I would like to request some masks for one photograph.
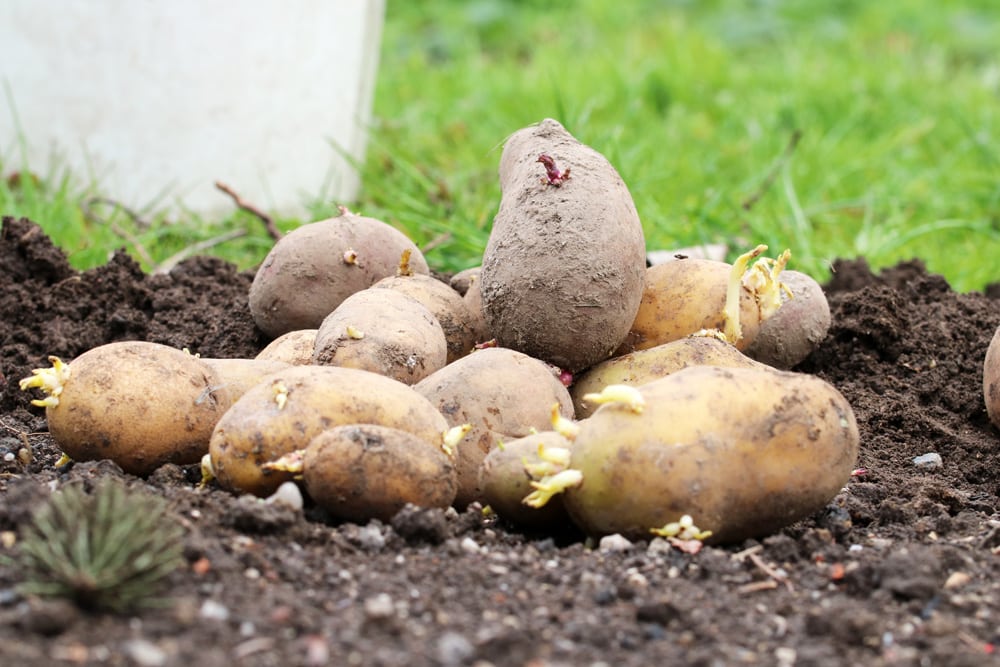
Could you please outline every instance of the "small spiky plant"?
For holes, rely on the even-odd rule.
[[[145,493],[129,490],[121,483],[107,480],[99,483],[90,495],[77,485],[70,485],[57,492],[36,513],[20,542],[17,563],[24,578],[21,588],[24,593],[69,598],[85,609],[124,612],[156,602],[155,594],[166,576],[182,564],[182,527],[167,516],[167,505],[162,499]]]

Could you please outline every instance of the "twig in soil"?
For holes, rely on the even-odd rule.
[[[102,218],[96,214],[92,208],[94,204],[106,204],[122,211],[140,228],[148,228],[151,224],[139,216],[139,214],[116,200],[110,198],[93,196],[86,199],[81,203],[81,208],[85,218],[91,222],[109,227],[113,233],[122,238],[134,247],[136,252],[147,265],[154,266],[155,262],[139,239],[129,232],[109,219]]]
[[[228,185],[220,181],[215,181],[215,187],[230,197],[239,209],[243,210],[253,215],[262,221],[269,235],[273,240],[277,241],[282,237],[282,233],[277,227],[272,217],[253,204],[247,201]]]
[[[738,587],[737,592],[742,595],[768,590],[775,590],[778,586],[778,582],[769,579],[752,582]]]
[[[773,164],[756,190],[747,197],[742,203],[743,210],[748,211],[763,197],[773,184],[783,167],[791,158],[802,136],[802,131],[796,128],[792,133],[782,153],[779,157]]]
[[[748,558],[754,565],[768,576],[774,582],[774,586],[765,587],[764,589],[772,588],[776,588],[779,583],[784,584],[789,591],[793,591],[793,587],[787,576],[782,572],[780,572],[769,565],[760,557],[759,553],[764,548],[760,545],[757,545],[731,555],[733,559],[741,561]]]
[[[205,251],[215,246],[228,241],[245,236],[248,232],[244,229],[237,229],[220,235],[191,245],[184,248],[168,258],[155,267],[154,273],[159,274],[169,273],[177,264],[191,256]]]

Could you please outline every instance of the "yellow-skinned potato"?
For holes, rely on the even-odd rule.
[[[766,365],[752,359],[727,342],[711,336],[691,336],[617,357],[596,365],[577,377],[570,388],[577,418],[582,419],[590,415],[599,406],[583,400],[583,395],[601,392],[606,386],[620,384],[632,386],[640,386],[690,366],[703,365],[730,367],[766,368]]]
[[[374,518],[387,521],[408,503],[423,507],[447,508],[453,502],[457,488],[457,479],[453,460],[440,448],[408,432],[395,428],[371,424],[354,424],[331,428],[320,433],[311,440],[303,455],[303,480],[309,496],[334,516],[357,522],[364,522]]]
[[[508,348],[486,348],[459,359],[414,385],[414,389],[428,399],[444,416],[451,427],[469,423],[472,428],[457,446],[459,489],[455,503],[459,509],[482,497],[479,485],[479,466],[498,439],[514,438],[529,435],[532,430],[550,430],[552,405],[558,404],[560,413],[566,417],[572,417],[572,402],[567,390],[544,362]]]
[[[618,355],[649,348],[683,338],[704,329],[725,330],[724,310],[732,265],[712,260],[687,258],[653,266],[646,269],[645,287],[639,309],[625,342],[617,351]],[[734,345],[741,350],[751,343],[759,330],[761,315],[757,301],[751,289],[741,284],[739,295],[739,319],[743,335]]]
[[[1000,428],[1000,327],[995,333],[988,348],[984,362],[983,379],[983,389],[985,404],[990,421],[998,428]]]
[[[449,427],[445,419],[430,402],[407,385],[378,374],[360,370],[326,366],[294,366],[268,376],[249,390],[222,416],[211,435],[209,451],[215,476],[221,486],[262,496],[268,496],[283,482],[293,478],[288,472],[265,470],[262,466],[288,453],[305,448],[313,437],[334,426],[363,423],[378,424],[402,429],[435,446],[443,446],[443,434]]]
[[[230,401],[234,402],[250,388],[259,382],[267,375],[287,368],[291,365],[282,361],[272,360],[228,358],[200,358],[203,362],[213,369],[217,376],[219,385],[226,389]]]
[[[378,373],[409,384],[415,383],[446,365],[448,350],[444,330],[432,313],[416,299],[398,290],[369,288],[353,294],[343,301],[321,324],[317,333],[312,360],[314,364],[360,369]]]
[[[311,364],[318,329],[302,329],[288,332],[271,341],[264,349],[259,352],[255,358],[259,360],[268,360],[281,361],[291,365],[306,365]]]
[[[822,509],[848,480],[858,455],[859,437],[853,410],[841,394],[830,384],[814,376],[762,369],[696,366],[687,368],[638,388],[643,405],[606,404],[581,423],[572,450],[570,468],[582,472],[582,483],[566,490],[562,500],[573,519],[589,535],[620,533],[639,539],[687,514],[700,529],[712,531],[711,542],[728,543],[764,536]]]
[[[187,464],[199,461],[206,452],[214,426],[231,403],[228,391],[213,369],[202,360],[181,350],[150,342],[132,341],[107,344],[91,349],[67,364],[53,358],[53,369],[41,369],[21,382],[22,390],[37,386],[50,395],[36,404],[45,405],[49,431],[66,456],[78,461],[111,459],[129,474],[146,475],[165,463]]]
[[[564,469],[568,463],[568,456],[571,444],[563,435],[554,431],[543,431],[525,437],[503,441],[502,446],[496,446],[487,454],[480,469],[480,483],[483,499],[499,516],[513,524],[526,529],[561,528],[571,523],[560,496],[556,496],[541,507],[533,507],[523,501],[535,490],[531,483],[544,473]],[[567,456],[566,464],[560,465],[554,452],[565,452]],[[536,472],[534,478],[528,471]]]
[[[806,359],[825,339],[831,323],[831,313],[827,299],[819,283],[808,275],[797,271],[785,271],[781,273],[781,281],[790,291],[791,295],[783,294],[781,306],[767,319],[762,322],[756,337],[744,350],[747,356],[779,369],[790,369]]]

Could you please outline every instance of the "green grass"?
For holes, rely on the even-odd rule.
[[[700,2],[582,0],[578,2],[492,0],[422,3],[389,0],[368,156],[361,167],[363,190],[352,208],[394,223],[422,244],[449,234],[427,257],[439,269],[457,269],[478,263],[499,198],[496,169],[504,136],[548,115],[611,159],[631,189],[652,249],[708,242],[727,242],[734,254],[759,242],[794,252],[791,266],[824,278],[833,258],[865,256],[875,268],[918,256],[962,291],[1000,280],[1000,61],[1000,11],[992,2],[743,0]],[[54,235],[82,267],[99,261],[116,241],[115,235],[84,221],[77,208],[82,189],[59,177],[45,180],[46,194],[34,199],[0,184],[0,210],[67,221]],[[174,222],[156,247],[165,254],[239,224],[255,233],[216,250],[242,266],[253,266],[265,253],[269,242],[252,220],[235,215],[230,220]],[[319,202],[311,211],[317,216],[333,213],[338,202]],[[795,132],[802,138],[789,150]]]

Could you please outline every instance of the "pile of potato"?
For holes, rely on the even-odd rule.
[[[824,339],[831,315],[821,288],[807,276],[783,271],[788,253],[768,260],[761,245],[732,263],[687,258],[648,268],[642,227],[627,187],[610,162],[550,119],[509,136],[500,160],[501,201],[481,266],[456,275],[449,284],[432,277],[420,249],[391,225],[342,210],[341,216],[301,226],[278,241],[257,271],[248,299],[257,326],[274,340],[253,360],[206,359],[160,345],[138,342],[108,344],[24,378],[22,388],[42,388],[51,435],[72,459],[112,458],[128,472],[143,476],[165,463],[192,464],[202,460],[223,489],[266,497],[288,480],[299,480],[310,499],[343,520],[387,519],[407,503],[436,508],[483,502],[512,524],[538,529],[574,523],[590,536],[618,533],[641,538],[683,520],[698,523],[701,537],[724,543],[766,534],[822,509],[848,480],[858,454],[858,430],[851,407],[833,386],[815,377],[789,372]]]

